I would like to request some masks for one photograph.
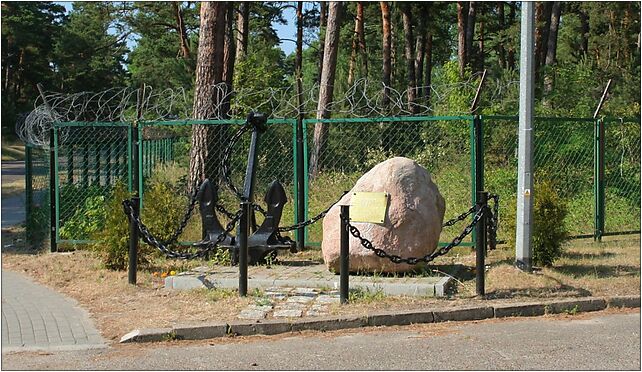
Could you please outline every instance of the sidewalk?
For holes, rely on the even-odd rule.
[[[87,312],[78,306],[75,301],[44,286],[34,283],[24,276],[18,273],[2,270],[1,280],[2,290],[2,305],[1,309],[2,323],[2,353],[16,351],[49,350],[71,350],[106,347],[105,342],[92,323]],[[24,195],[7,198],[2,198],[2,229],[24,223]],[[18,177],[24,174],[24,168],[20,171],[13,162],[9,168],[3,162],[2,169],[2,180],[6,182],[12,177]],[[30,259],[26,254],[25,259]]]

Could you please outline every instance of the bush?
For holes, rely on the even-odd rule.
[[[535,186],[534,213],[533,246],[533,261],[535,265],[551,266],[555,260],[561,256],[562,252],[562,245],[568,238],[568,233],[565,227],[564,222],[567,212],[566,201],[559,197],[559,193],[550,182],[541,182]]]
[[[186,197],[178,194],[176,190],[181,187],[177,184],[184,183],[174,166],[163,166],[156,169],[146,186],[141,214],[141,219],[156,238],[160,241],[168,240],[174,232],[181,220],[186,208]],[[124,184],[118,182],[105,208],[105,227],[94,234],[93,238],[100,242],[94,245],[94,249],[100,253],[104,266],[113,270],[123,270],[127,267],[129,246],[129,230],[128,219],[123,212],[122,201],[131,197]],[[154,259],[162,255],[156,248],[141,242],[138,253],[138,264],[142,267],[148,267]]]
[[[535,182],[534,193],[533,218],[532,240],[533,258],[533,264],[541,266],[551,266],[555,260],[562,255],[562,245],[568,238],[568,233],[564,223],[564,220],[568,212],[566,201],[559,196],[559,193],[550,181]],[[509,238],[508,244],[514,248],[516,237],[516,218],[514,208],[511,208],[502,221],[506,224],[508,232]]]

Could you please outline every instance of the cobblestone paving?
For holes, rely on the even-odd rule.
[[[295,318],[305,316],[319,316],[328,315],[330,306],[339,303],[339,296],[336,290],[329,291],[313,288],[272,287],[265,290],[263,299],[257,300],[257,303],[249,306],[241,311],[237,317],[241,319],[246,319],[257,320],[269,318]]]
[[[79,349],[101,347],[106,347],[103,339],[93,325],[86,311],[82,309],[72,300],[43,286],[36,284],[19,274],[2,270],[2,351],[65,349]]]

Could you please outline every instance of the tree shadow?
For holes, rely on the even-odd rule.
[[[606,258],[610,258],[616,256],[616,254],[611,252],[591,253],[566,252],[562,253],[562,257],[569,259],[591,259]]]
[[[589,265],[567,264],[554,267],[551,269],[557,272],[577,278],[588,276],[602,278],[614,277],[640,274],[640,268],[635,266],[627,265]]]

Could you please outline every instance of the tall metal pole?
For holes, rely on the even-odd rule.
[[[238,235],[239,245],[239,295],[243,297],[247,296],[248,284],[248,245],[249,223],[251,202],[247,201],[243,201],[240,205],[242,213],[239,223],[239,231]]]
[[[340,228],[341,226],[340,237],[340,303],[344,304],[348,302],[349,294],[349,237],[347,228],[348,226],[346,220],[349,220],[349,205],[342,205],[341,208]]]
[[[532,132],[534,97],[534,2],[523,1],[521,16],[520,80],[519,117],[518,167],[517,204],[516,243],[516,258],[515,265],[522,270],[530,272],[532,268],[531,224],[532,218],[533,191],[532,156]]]
[[[484,215],[478,222],[476,226],[476,292],[477,296],[485,296],[485,257],[487,245],[487,238],[486,233],[487,223],[486,225],[487,217],[488,216]],[[487,207],[488,193],[487,191],[477,191],[477,212],[483,209],[486,214]]]
[[[297,180],[297,204],[297,223],[305,222],[305,179],[304,175],[305,169],[304,163],[303,134],[303,126],[304,108],[302,84],[302,56],[303,34],[303,2],[297,2],[297,43],[296,66],[296,82],[298,113],[296,131],[296,138]],[[303,227],[297,230],[296,238],[298,251],[305,249],[305,228]]]

